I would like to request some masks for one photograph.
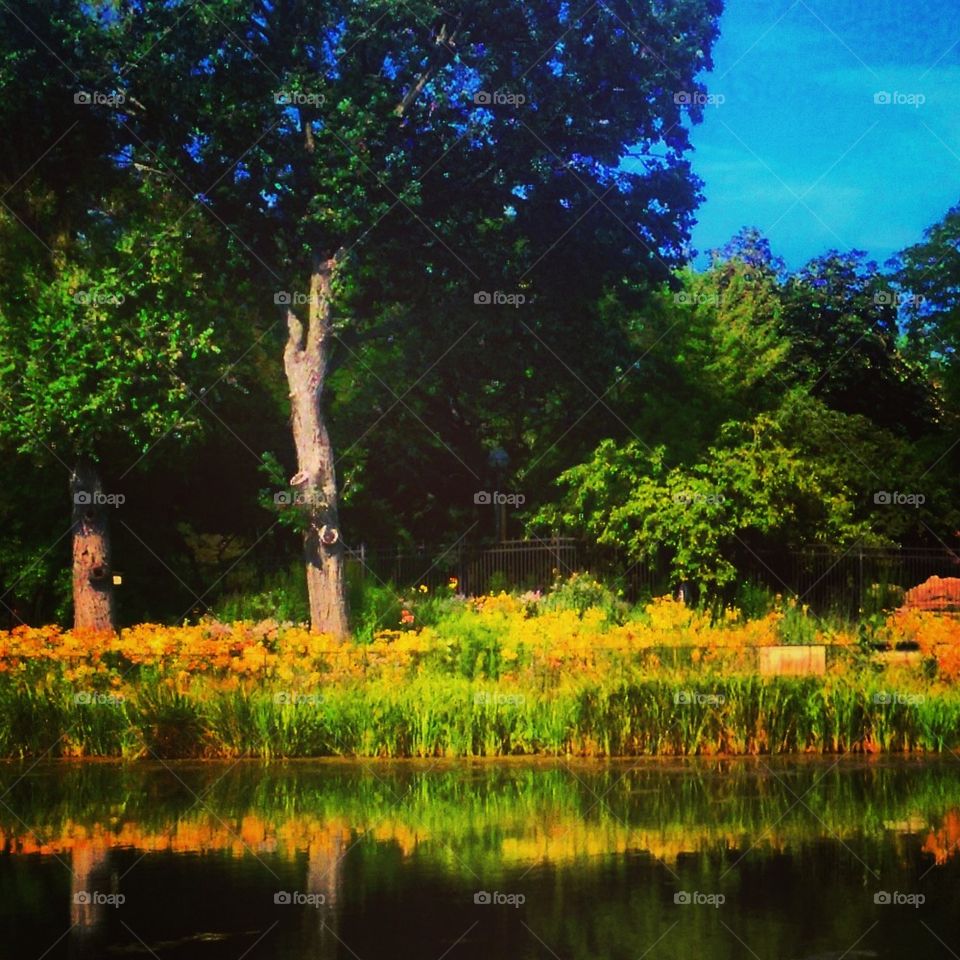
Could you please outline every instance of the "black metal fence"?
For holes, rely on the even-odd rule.
[[[746,558],[738,566],[745,581],[765,585],[777,592],[793,596],[819,611],[833,610],[853,615],[863,611],[872,612],[900,604],[904,592],[934,576],[960,578],[960,553],[946,548],[907,548],[894,550],[855,547],[844,550],[823,548],[792,552],[759,552]]]
[[[471,545],[461,541],[445,547],[422,546],[372,549],[365,546],[347,549],[348,563],[367,576],[402,587],[425,585],[432,589],[456,579],[458,591],[472,596],[502,589],[545,589],[558,577],[585,569],[584,545],[576,539],[558,537],[541,540],[509,540],[486,546]]]
[[[356,547],[348,550],[348,564],[363,576],[404,588],[426,584],[431,590],[449,583],[454,577],[460,592],[477,595],[501,589],[546,589],[557,579],[578,571],[592,571],[604,580],[620,584],[629,600],[678,590],[681,586],[671,574],[667,564],[624,564],[621,558],[575,538],[558,537],[541,539],[511,540],[483,546],[460,541],[451,545],[384,548]],[[819,612],[831,611],[853,615],[898,604],[903,592],[933,576],[960,576],[960,554],[946,548],[883,550],[854,547],[846,550],[825,547],[800,551],[745,551],[736,561],[740,576],[727,592],[729,599],[742,599],[743,594],[754,588],[794,597]]]

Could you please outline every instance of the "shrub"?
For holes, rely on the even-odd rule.
[[[449,616],[439,623],[436,629],[436,635],[440,643],[448,647],[450,652],[446,658],[456,674],[467,679],[481,678],[498,679],[502,671],[503,663],[500,640],[501,630],[496,619],[480,617],[473,611],[463,609],[457,613]]]
[[[768,586],[748,580],[742,583],[738,588],[734,603],[745,619],[758,619],[763,617],[776,607],[777,603],[775,594]]]
[[[960,619],[953,615],[906,609],[900,609],[889,616],[886,622],[886,637],[895,647],[898,642],[909,641],[915,642],[923,654],[936,663],[938,675],[949,681],[960,680]]]
[[[798,604],[794,598],[790,598],[780,609],[782,614],[780,621],[780,634],[781,642],[785,644],[806,645],[818,642],[817,620],[809,614],[808,606]]]
[[[542,609],[549,611],[574,610],[581,618],[589,609],[597,609],[602,611],[610,623],[622,623],[630,607],[612,591],[588,574],[575,572],[566,579],[557,579],[542,603]]]
[[[211,610],[211,616],[226,622],[241,621],[259,621],[269,619],[281,622],[302,623],[309,620],[309,606],[305,576],[302,564],[294,564],[289,568],[266,577],[260,590],[252,593],[244,592],[226,594],[217,601]]]
[[[384,583],[375,581],[361,569],[352,565],[348,565],[346,575],[347,592],[350,619],[354,637],[358,643],[371,643],[377,631],[394,628],[400,623],[402,604],[398,592],[392,583]]]

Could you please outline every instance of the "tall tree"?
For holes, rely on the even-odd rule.
[[[516,326],[514,309],[522,287],[545,316],[553,306],[569,318],[608,283],[663,276],[679,259],[699,190],[683,156],[690,145],[682,120],[701,116],[696,75],[709,66],[720,0],[681,0],[664,6],[613,1],[575,13],[565,1],[456,3],[441,10],[425,0],[306,4],[293,0],[221,0],[215,3],[118,4],[131,69],[124,74],[130,155],[143,165],[170,172],[248,254],[265,292],[279,300],[288,333],[284,352],[298,469],[291,482],[307,512],[304,544],[313,628],[341,635],[346,629],[335,463],[322,400],[335,349],[347,349],[399,303],[434,309],[468,328]],[[628,148],[638,160],[634,173],[620,168]]]
[[[0,400],[4,408],[0,431],[19,450],[62,465],[68,474],[72,505],[74,613],[76,625],[107,629],[114,624],[108,526],[96,455],[104,454],[103,437],[120,430],[124,406],[143,399],[144,343],[125,340],[120,326],[107,319],[124,312],[135,328],[143,326],[144,315],[137,318],[133,295],[124,310],[116,309],[124,298],[151,282],[141,275],[128,282],[119,270],[133,232],[119,226],[121,193],[136,193],[125,186],[117,162],[116,111],[122,100],[111,84],[116,49],[112,43],[110,4],[81,4],[67,0],[45,0],[16,10],[7,4],[0,11],[0,122],[7,131],[29,132],[29,136],[11,136],[0,160],[0,187],[4,199],[0,217],[0,285]],[[124,425],[129,430],[142,433],[144,418],[137,414]],[[140,413],[150,418],[149,402]]]
[[[897,281],[901,289],[900,298],[907,324],[911,351],[945,388],[952,416],[956,417],[960,395],[960,365],[957,348],[960,337],[960,203],[948,210],[942,219],[927,229],[922,240],[901,253],[895,261]]]
[[[911,444],[863,417],[838,413],[798,388],[787,393],[778,409],[764,412],[749,421],[729,421],[695,464],[670,465],[663,447],[651,449],[635,441],[623,444],[602,440],[590,460],[560,475],[557,482],[566,492],[557,506],[544,510],[536,522],[585,534],[598,543],[612,545],[632,561],[651,563],[667,560],[676,583],[690,580],[713,592],[733,582],[743,563],[766,549],[796,549],[820,544],[844,548],[853,545],[892,547],[905,542],[929,543],[929,533],[950,530],[958,517],[947,490],[928,480]],[[916,507],[877,506],[876,494],[881,488],[930,492],[926,502]]]
[[[917,437],[928,427],[934,412],[931,395],[921,369],[901,349],[897,302],[889,279],[860,251],[844,253],[832,251],[815,259],[789,278],[784,290],[784,321],[792,346],[792,364],[796,376],[830,406],[845,413],[862,414],[878,424]]]
[[[712,266],[701,274],[688,269],[678,272],[675,288],[662,290],[649,307],[635,313],[633,324],[634,351],[641,357],[639,370],[627,400],[633,411],[630,422],[634,436],[652,445],[663,444],[672,463],[699,458],[725,421],[748,419],[777,404],[785,385],[789,344],[783,334],[781,292],[772,274],[759,270],[737,256],[726,260],[715,258]]]
[[[5,411],[0,430],[21,452],[48,466],[60,465],[68,472],[72,514],[74,626],[102,630],[115,627],[109,514],[124,503],[124,491],[105,488],[104,467],[117,480],[137,464],[152,445],[170,433],[180,441],[200,424],[201,397],[191,385],[206,363],[206,383],[215,380],[214,319],[192,309],[201,287],[209,280],[193,256],[202,231],[164,218],[165,199],[148,190],[136,197],[108,198],[102,203],[99,222],[91,219],[50,258],[39,241],[25,243],[20,225],[0,215],[0,249],[7,268],[0,279],[0,401]]]

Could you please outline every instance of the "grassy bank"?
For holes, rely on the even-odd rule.
[[[5,678],[0,685],[0,752],[3,756],[248,757],[346,756],[382,757],[485,756],[528,754],[603,756],[875,751],[942,751],[960,748],[960,692],[953,688],[897,690],[895,696],[879,677],[782,678],[681,676],[601,682],[572,679],[555,690],[542,690],[429,674],[400,685],[383,680],[323,687],[323,692],[295,693],[268,686],[248,690],[208,688],[200,680],[183,693],[155,680],[145,680],[123,697],[78,703],[72,687],[35,690]]]
[[[372,632],[368,642],[338,642],[295,625],[210,622],[179,627],[143,625],[107,637],[25,627],[0,636],[0,756],[211,757],[399,757],[545,755],[602,756],[940,751],[960,749],[960,685],[956,680],[956,620],[927,614],[894,614],[874,624],[871,639],[919,646],[916,663],[887,667],[849,625],[823,623],[794,605],[777,606],[751,619],[736,610],[700,612],[665,598],[629,611],[592,583],[562,585],[553,595],[498,596],[467,600],[452,592],[406,600],[398,627]],[[823,677],[760,678],[756,654],[761,646],[798,641],[828,644],[828,673]]]

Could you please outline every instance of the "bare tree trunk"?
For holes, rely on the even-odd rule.
[[[92,460],[82,459],[77,462],[70,479],[70,490],[73,507],[72,518],[73,544],[73,587],[74,627],[110,631],[115,630],[109,527],[101,480]]]
[[[337,264],[336,257],[328,260],[316,260],[312,269],[307,330],[291,307],[287,309],[288,338],[284,353],[284,364],[290,392],[292,428],[298,463],[298,472],[290,481],[295,500],[306,513],[307,527],[304,533],[304,551],[312,630],[344,638],[348,633],[347,610],[343,574],[344,552],[338,521],[336,481],[333,452],[322,409],[322,394],[332,335],[331,312],[331,283]]]

